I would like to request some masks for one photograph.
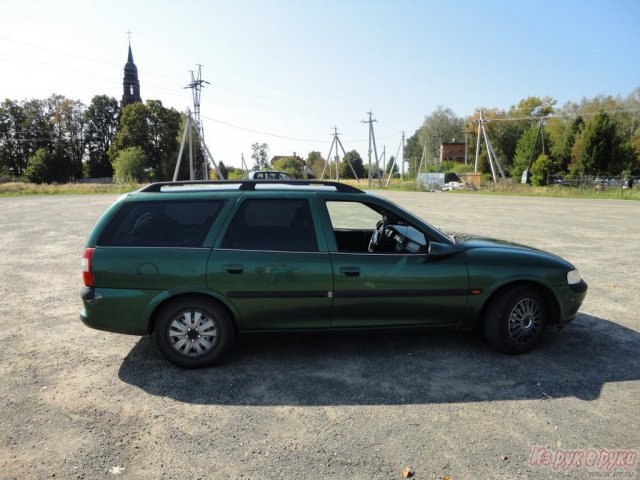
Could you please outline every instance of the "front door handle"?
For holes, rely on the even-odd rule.
[[[239,264],[227,264],[222,266],[222,269],[231,274],[241,274],[243,271],[243,266]]]
[[[348,277],[356,277],[360,275],[360,268],[358,267],[341,267],[339,271],[340,271],[340,275]]]

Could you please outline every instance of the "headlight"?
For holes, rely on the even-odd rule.
[[[582,281],[582,277],[577,269],[574,269],[574,270],[567,272],[567,281],[569,285],[574,285],[579,283]]]

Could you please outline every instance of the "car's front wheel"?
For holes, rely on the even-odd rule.
[[[519,286],[501,292],[489,302],[485,314],[484,328],[487,340],[495,348],[504,352],[514,354],[528,352],[542,339],[548,318],[548,308],[542,295],[534,288],[527,286]]]
[[[233,343],[235,336],[235,332],[232,320],[228,312],[218,304],[213,301],[200,297],[191,296],[177,299],[166,304],[159,313],[155,324],[154,335],[158,348],[165,358],[177,365],[184,368],[198,368],[210,366],[220,361],[225,355]]]

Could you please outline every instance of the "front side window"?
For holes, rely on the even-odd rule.
[[[356,230],[371,230],[375,229],[378,222],[382,220],[382,214],[362,203],[358,202],[328,201],[327,206],[333,229]]]
[[[172,201],[134,202],[126,203],[119,209],[97,242],[99,246],[139,246],[162,247],[201,247],[208,233],[213,221],[220,211],[224,204],[223,200],[200,201]]]
[[[427,241],[423,233],[403,218],[389,212],[378,206],[358,202],[344,201],[328,201],[326,204],[332,226],[338,252],[367,253],[420,253],[426,251]]]
[[[228,249],[307,252],[319,251],[309,203],[306,199],[250,199],[243,202],[232,220],[222,241],[221,248]]]

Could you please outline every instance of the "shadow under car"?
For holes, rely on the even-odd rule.
[[[417,404],[575,397],[585,400],[597,399],[605,382],[640,380],[640,334],[616,323],[581,313],[575,321],[558,333],[547,332],[546,339],[530,353],[514,356],[504,355],[492,349],[477,334],[451,331],[430,331],[391,333],[380,332],[352,333],[243,335],[238,338],[227,361],[217,367],[201,370],[184,370],[170,364],[159,355],[151,337],[143,337],[125,358],[119,370],[120,379],[153,395],[169,397],[185,403],[221,405],[356,405]]]

